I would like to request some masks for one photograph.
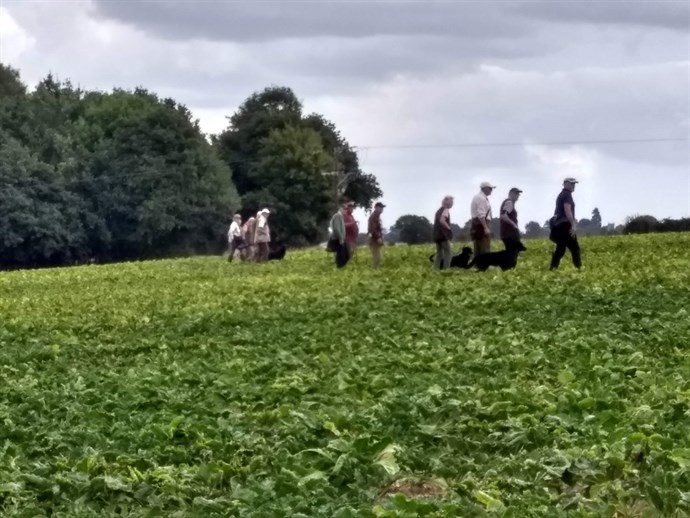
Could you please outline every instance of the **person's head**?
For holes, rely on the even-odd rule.
[[[482,182],[480,186],[480,190],[487,196],[491,195],[492,191],[496,187],[493,185],[489,182]]]
[[[266,208],[262,209],[260,212],[261,216],[262,215],[266,218],[268,218],[270,214],[270,210]]]
[[[509,194],[508,196],[511,201],[515,202],[519,199],[520,195],[523,191],[515,187],[514,187],[510,189]]]
[[[453,207],[454,201],[454,197],[450,195],[448,195],[443,198],[442,203],[442,207],[449,209]]]
[[[344,212],[351,215],[354,210],[354,206],[355,206],[354,202],[350,201],[346,201],[343,205],[343,212]]]
[[[569,190],[567,191],[573,192],[575,189],[575,187],[578,182],[575,178],[569,177],[564,180],[563,185],[564,189]]]
[[[381,214],[383,211],[385,207],[385,205],[381,202],[377,202],[374,206],[374,212],[377,214]]]
[[[236,223],[241,223],[241,219],[242,219],[240,214],[236,213],[233,217],[233,221],[238,222]]]

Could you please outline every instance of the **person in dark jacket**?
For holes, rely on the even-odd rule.
[[[570,177],[565,179],[563,185],[563,189],[556,199],[555,213],[550,222],[551,229],[550,236],[550,240],[557,244],[552,256],[550,269],[554,270],[558,268],[561,260],[565,253],[566,249],[570,250],[574,266],[578,269],[581,267],[581,253],[576,233],[575,204],[572,194],[578,181],[574,178]]]
[[[450,243],[452,239],[452,234],[449,210],[453,207],[454,202],[454,198],[448,195],[443,198],[441,206],[437,211],[434,218],[433,231],[433,238],[436,245],[436,253],[434,265],[436,269],[446,269],[450,268],[451,260],[451,247]]]
[[[518,223],[518,214],[515,205],[523,191],[513,186],[510,190],[507,199],[502,202],[500,209],[500,236],[504,244],[506,250],[510,252],[520,251],[524,251],[525,248],[521,241]]]

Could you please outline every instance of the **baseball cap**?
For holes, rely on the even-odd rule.
[[[522,190],[516,187],[512,187],[509,192],[512,193],[517,193],[519,194],[523,192]]]
[[[564,183],[570,183],[574,184],[579,182],[575,179],[576,178],[571,177],[569,177],[564,179]]]
[[[384,208],[387,206],[381,202],[378,202],[373,206],[378,207]]]
[[[491,188],[493,189],[497,187],[489,182],[482,182],[480,186],[480,188]]]
[[[270,210],[267,208],[265,208],[260,211],[261,213],[270,214]]]

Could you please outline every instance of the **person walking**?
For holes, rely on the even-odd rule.
[[[252,216],[242,225],[242,233],[246,246],[241,252],[241,256],[244,261],[249,261],[254,259],[255,253],[255,243],[256,221],[256,217]]]
[[[349,201],[345,205],[345,210],[343,213],[343,217],[345,228],[345,241],[348,251],[350,259],[354,256],[357,245],[359,230],[358,225],[353,215],[354,207],[354,202]]]
[[[450,268],[451,258],[451,248],[450,243],[452,239],[452,232],[450,218],[450,210],[453,206],[454,200],[453,196],[448,195],[443,198],[440,208],[436,212],[433,225],[433,238],[436,245],[436,251],[434,265],[435,268],[441,270]]]
[[[520,238],[520,232],[518,224],[518,214],[515,205],[523,191],[513,186],[510,190],[507,199],[502,202],[500,209],[500,237],[504,244],[506,250],[512,252],[523,251],[524,247]]]
[[[330,221],[331,235],[330,241],[332,244],[333,250],[335,253],[335,262],[337,268],[343,268],[348,262],[350,258],[349,250],[346,241],[346,230],[344,214],[347,212],[347,205],[343,205],[333,216]]]
[[[554,270],[558,268],[561,260],[565,254],[566,249],[570,250],[572,258],[573,264],[579,270],[581,266],[581,252],[576,233],[575,204],[572,194],[578,181],[574,178],[570,177],[564,180],[563,187],[556,200],[555,214],[550,221],[551,230],[549,239],[557,245],[552,256],[550,269]]]
[[[228,261],[232,262],[236,251],[239,250],[241,254],[245,246],[245,242],[242,236],[241,221],[241,214],[235,214],[229,229],[228,234],[229,254]]]
[[[270,237],[270,228],[268,222],[268,218],[270,214],[269,209],[264,208],[257,214],[255,238],[255,241],[257,249],[257,253],[256,262],[263,262],[268,260]]]
[[[480,192],[475,195],[471,202],[471,226],[470,233],[474,246],[474,257],[491,251],[491,239],[490,224],[492,217],[491,210],[491,206],[488,198],[492,193],[495,186],[488,182],[483,182],[480,186]]]
[[[381,220],[381,214],[385,206],[382,202],[378,202],[374,205],[374,209],[368,220],[368,228],[369,246],[372,256],[372,263],[373,269],[377,269],[380,267],[381,259],[381,253],[383,245],[383,232]]]

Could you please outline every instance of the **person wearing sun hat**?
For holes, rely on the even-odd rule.
[[[558,268],[561,260],[565,253],[566,249],[570,250],[574,266],[578,269],[581,267],[581,252],[577,238],[576,231],[575,204],[572,194],[578,181],[574,178],[570,177],[564,179],[563,188],[556,200],[555,214],[550,221],[551,230],[549,239],[557,245],[552,255],[550,270],[554,270]]]
[[[268,222],[268,218],[270,214],[270,209],[265,208],[257,213],[255,241],[257,249],[257,253],[256,262],[262,262],[268,260],[270,237],[270,228]]]
[[[495,188],[495,186],[489,182],[482,182],[480,186],[480,192],[473,197],[471,204],[471,226],[470,233],[474,246],[474,257],[491,251],[491,241],[490,224],[492,217],[489,197]]]

